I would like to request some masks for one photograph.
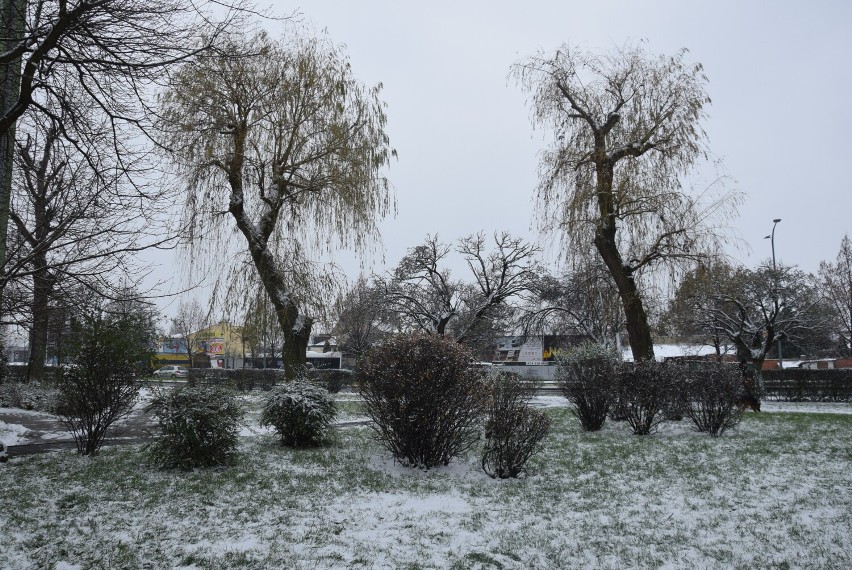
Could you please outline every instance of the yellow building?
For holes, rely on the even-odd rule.
[[[164,337],[160,340],[154,363],[155,367],[166,365],[179,365],[191,367],[194,362],[195,367],[205,367],[210,366],[220,368],[242,367],[243,351],[242,328],[225,322],[221,322],[195,332],[191,336],[189,340],[194,348],[192,364],[187,353],[187,339],[181,336]]]

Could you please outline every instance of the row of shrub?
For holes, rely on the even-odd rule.
[[[539,447],[550,428],[548,417],[528,405],[529,391],[516,376],[501,374],[487,376],[484,370],[472,367],[470,353],[454,341],[435,336],[416,335],[396,337],[371,350],[362,360],[358,374],[358,381],[372,428],[378,440],[403,465],[425,469],[446,464],[482,439],[480,434],[485,433],[480,462],[484,471],[494,478],[517,477],[524,472],[527,461]],[[161,436],[150,448],[155,463],[166,468],[187,468],[226,464],[234,458],[237,429],[241,414],[232,393],[224,388],[224,383],[196,382],[156,398],[149,408],[159,417]],[[274,427],[283,445],[301,447],[321,444],[336,411],[327,391],[308,378],[281,387],[269,397],[262,412],[261,424]]]
[[[3,368],[3,383],[27,383],[29,380],[27,365],[19,364],[7,365]],[[47,386],[51,386],[56,385],[61,378],[64,368],[57,366],[49,366],[45,365],[42,371],[42,376],[40,383]]]
[[[529,406],[529,387],[513,374],[493,374],[472,365],[471,353],[453,340],[431,335],[400,335],[373,348],[362,358],[357,380],[376,439],[403,465],[425,469],[446,464],[484,438],[481,456],[482,469],[492,477],[518,477],[549,431],[548,417]],[[714,365],[691,367],[681,364],[648,362],[622,363],[617,355],[592,344],[571,351],[559,365],[560,379],[584,430],[599,430],[607,418],[627,420],[636,434],[650,434],[661,421],[688,416],[699,430],[718,436],[739,421],[748,392],[737,367]],[[250,377],[271,389],[280,378],[278,371],[198,370],[187,385],[159,395],[148,408],[159,418],[161,436],[149,447],[153,462],[165,468],[188,468],[227,464],[234,459],[242,411],[231,388],[249,389],[235,382]],[[81,368],[63,380],[61,388],[62,417],[74,432],[81,452],[94,456],[108,424],[130,409],[139,389],[129,374],[117,377],[89,374]],[[337,371],[312,371],[299,380],[283,384],[267,398],[260,421],[274,428],[283,445],[301,447],[322,444],[337,410],[326,389],[318,385],[318,374]],[[100,416],[110,420],[105,426],[98,423]]]
[[[560,362],[557,377],[561,381],[565,396],[575,405],[574,412],[585,431],[599,431],[607,418],[627,421],[636,435],[644,435],[654,432],[657,426],[665,420],[680,420],[686,415],[698,430],[716,437],[739,423],[745,405],[751,406],[759,411],[759,403],[751,385],[738,367],[730,364],[661,362],[651,361],[623,362],[615,352],[599,345],[585,344],[569,352]]]

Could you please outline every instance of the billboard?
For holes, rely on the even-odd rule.
[[[224,338],[211,338],[199,341],[200,350],[212,357],[224,355]]]
[[[544,364],[548,362],[554,362],[559,352],[567,348],[578,341],[576,337],[559,335],[548,335],[544,336],[531,336],[501,337],[497,341],[491,362],[513,362],[524,363],[528,365]]]

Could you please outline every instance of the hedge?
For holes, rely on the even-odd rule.
[[[215,385],[233,388],[243,391],[248,391],[256,389],[270,390],[277,383],[284,380],[283,371],[275,369],[229,369],[207,368],[191,368],[189,372],[188,384],[192,385],[201,384]]]
[[[27,372],[28,367],[25,365],[17,365],[8,365],[6,369],[6,375],[3,381],[11,383],[28,383]],[[47,385],[55,385],[61,376],[63,368],[55,366],[44,366],[41,383]]]

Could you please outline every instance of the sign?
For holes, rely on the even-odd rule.
[[[541,336],[531,336],[527,337],[505,337],[498,343],[493,357],[493,361],[498,362],[512,362],[539,363],[544,360],[543,353],[543,340]]]
[[[224,355],[224,338],[211,338],[199,342],[200,347],[202,352],[204,352],[210,356],[220,356]]]

